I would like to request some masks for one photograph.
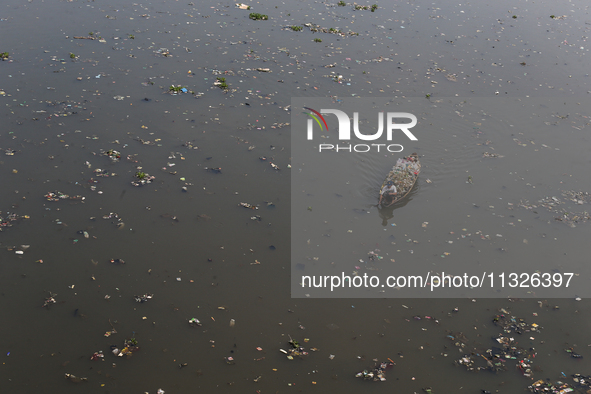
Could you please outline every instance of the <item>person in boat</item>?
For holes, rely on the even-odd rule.
[[[385,198],[386,200],[390,199],[392,201],[388,204],[384,206],[391,206],[394,201],[395,196],[397,195],[397,191],[396,187],[393,183],[392,181],[388,181],[381,191],[378,205],[381,205],[383,199]]]

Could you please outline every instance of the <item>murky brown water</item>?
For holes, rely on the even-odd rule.
[[[572,299],[543,300],[471,299],[292,299],[290,293],[290,169],[290,105],[292,97],[426,97],[433,101],[451,97],[559,97],[584,99],[588,94],[587,5],[532,3],[459,4],[416,2],[381,5],[375,13],[325,3],[291,2],[253,3],[251,11],[237,9],[232,2],[162,3],[37,2],[4,2],[0,16],[1,52],[9,51],[9,60],[0,62],[2,117],[0,148],[16,152],[0,160],[0,217],[10,212],[31,216],[1,231],[0,306],[2,313],[0,391],[17,393],[60,392],[117,393],[192,392],[356,392],[360,390],[412,393],[431,386],[434,392],[521,392],[529,383],[509,361],[506,372],[472,374],[452,364],[460,354],[446,336],[447,330],[462,331],[480,352],[494,344],[490,338],[500,331],[490,323],[498,308],[509,308],[513,314],[544,327],[542,333],[519,335],[520,346],[537,348],[534,378],[557,380],[564,374],[590,373],[587,348],[588,302]],[[589,226],[554,223],[551,212],[507,211],[498,204],[560,195],[562,189],[588,190],[588,106],[568,115],[572,125],[557,117],[559,134],[530,127],[531,115],[513,127],[490,119],[471,131],[463,118],[476,122],[482,116],[469,101],[461,117],[448,117],[452,131],[434,126],[420,147],[425,167],[421,176],[434,182],[420,184],[407,205],[395,211],[397,224],[417,222],[408,238],[442,244],[449,229],[469,227],[507,234],[501,244],[486,243],[486,256],[503,247],[510,258],[543,261],[530,269],[550,269],[587,263]],[[362,179],[345,198],[347,207],[370,211],[345,217],[355,228],[382,230],[393,222],[388,213],[369,208],[390,163],[382,157],[349,168]],[[389,357],[397,363],[382,384],[355,379],[353,374]],[[278,350],[288,348],[289,335],[319,350],[302,359],[289,360]],[[289,31],[283,27],[308,23],[360,34],[355,36]],[[135,336],[141,350],[128,359],[112,356],[109,348]],[[86,197],[84,201],[45,201],[44,194],[55,191]],[[156,177],[153,183],[137,188],[130,185],[138,169]],[[501,158],[484,161],[480,144],[490,139]],[[470,257],[467,243],[454,242],[455,265]],[[65,372],[89,379],[79,385],[64,379]],[[102,152],[120,150],[123,159],[114,163]],[[584,359],[572,359],[563,349],[575,346]],[[134,295],[154,293],[149,303],[135,303]],[[217,77],[227,78],[228,93],[213,85]],[[186,87],[189,93],[167,94],[171,84]],[[49,292],[57,293],[56,304],[41,308]],[[270,15],[267,21],[249,20],[250,11]],[[550,249],[544,240],[558,238],[563,249]],[[256,212],[237,206],[241,201],[261,206]],[[104,362],[88,360],[98,350],[105,352]],[[118,175],[100,178],[93,171],[99,168]],[[116,212],[125,224],[117,228],[118,220],[101,218]],[[187,321],[196,316],[204,325],[190,328]],[[30,244],[21,256],[9,249]],[[434,247],[415,250],[422,254],[442,251]],[[439,107],[448,110],[459,104],[445,101]],[[236,365],[227,365],[222,357],[234,356]],[[551,121],[554,114],[542,113],[541,121]],[[443,212],[437,196],[447,196]],[[566,252],[573,262],[556,260]],[[421,222],[433,223],[425,235]],[[113,324],[118,333],[105,338]],[[504,225],[523,219],[514,229]],[[125,265],[109,263],[120,257]],[[205,170],[221,167],[221,174]],[[273,171],[270,160],[282,169]],[[475,184],[464,183],[470,174]]]

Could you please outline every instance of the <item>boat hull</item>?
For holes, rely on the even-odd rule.
[[[421,164],[417,153],[414,153],[404,158],[400,159],[399,158],[396,164],[389,173],[385,179],[380,189],[380,198],[382,194],[382,191],[391,180],[396,187],[397,193],[394,197],[384,196],[381,200],[381,204],[384,206],[389,206],[394,204],[405,198],[413,188],[417,181],[421,170]]]

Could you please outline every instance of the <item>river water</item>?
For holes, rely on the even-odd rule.
[[[522,392],[535,379],[571,380],[572,373],[591,374],[589,362],[588,243],[591,229],[586,221],[587,194],[572,200],[570,192],[589,192],[588,5],[569,2],[380,2],[375,12],[324,2],[249,2],[251,10],[241,9],[231,2],[22,2],[4,1],[0,14],[1,51],[10,54],[0,65],[0,100],[2,104],[0,216],[19,215],[0,231],[1,393],[114,393],[261,392],[418,392],[430,386],[434,393]],[[310,246],[295,245],[303,260],[292,260],[292,205],[292,172],[311,160],[292,150],[292,122],[306,117],[292,103],[323,101],[344,106],[359,98],[411,103],[419,118],[418,143],[405,142],[402,154],[373,155],[362,161],[342,155],[342,172],[326,179],[305,178],[302,182],[332,182],[325,196],[304,205],[300,215],[311,220]],[[508,266],[519,272],[577,273],[577,287],[560,292],[530,291],[446,294],[371,292],[338,298],[293,288],[292,273],[337,261],[341,270],[349,272],[374,249],[388,263],[408,267],[425,263],[433,271],[467,272],[477,261],[477,272]],[[502,330],[491,321],[501,312],[544,327],[539,332],[511,333],[520,347],[535,353],[532,378],[524,377],[511,359],[506,361],[506,371],[473,373],[453,363],[464,354],[484,355]],[[375,208],[379,186],[397,157],[418,152],[423,166],[419,182],[407,200],[389,210]],[[386,372],[386,382],[365,382],[354,374],[389,358],[396,364]],[[110,350],[135,337],[139,350],[130,357],[116,357]],[[279,349],[289,349],[291,336],[310,354],[290,360]],[[457,338],[462,331],[466,345],[459,350],[447,335]],[[88,379],[77,384],[65,378],[65,373]],[[252,12],[268,15],[268,20],[248,19]],[[48,201],[49,192],[73,197]],[[154,294],[147,302],[136,302],[134,296]],[[154,180],[136,188],[138,176]],[[190,318],[200,319],[202,326],[190,327]],[[89,360],[99,350],[105,358]],[[42,307],[51,294],[56,302]],[[583,358],[571,358],[570,347]],[[259,207],[245,210],[240,202]]]

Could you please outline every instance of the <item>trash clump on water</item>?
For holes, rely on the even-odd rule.
[[[382,260],[384,256],[380,256],[378,253],[381,251],[378,249],[374,249],[376,250],[370,251],[368,253],[368,260],[371,261]]]
[[[172,57],[172,55],[168,49],[166,48],[161,48],[153,52],[164,57]]]
[[[82,106],[80,102],[77,102],[69,100],[49,100],[45,102],[49,108],[47,111],[43,110],[35,111],[39,114],[43,114],[46,120],[57,117],[65,117],[74,115],[78,114],[78,110],[86,110],[86,108]]]
[[[57,201],[69,199],[67,200],[75,200],[84,201],[85,197],[78,195],[71,196],[67,194],[63,193],[59,191],[55,191],[53,192],[49,192],[44,195],[44,198],[48,201],[56,202]]]
[[[385,373],[387,369],[392,368],[395,364],[391,361],[385,361],[387,362],[376,363],[373,368],[367,369],[357,373],[354,377],[361,378],[364,380],[381,381],[386,381]]]
[[[134,296],[135,301],[139,303],[143,303],[148,301],[153,298],[153,294],[149,293],[148,293],[139,296],[137,295]]]
[[[98,361],[99,359],[102,361],[104,361],[104,355],[102,351],[96,351],[98,352],[94,352],[92,356],[90,358],[91,361]]]
[[[115,224],[117,228],[122,229],[125,225],[122,219],[119,215],[118,213],[111,212],[102,216],[102,219],[107,220],[115,219],[115,221],[110,222],[114,224]],[[92,217],[89,219],[94,220],[95,218],[96,217]]]
[[[454,362],[457,366],[463,366],[469,371],[473,372],[486,371],[499,372],[508,370],[506,364],[508,360],[515,360],[517,367],[525,377],[532,377],[533,371],[532,363],[537,354],[534,348],[527,349],[519,346],[514,338],[506,337],[500,334],[496,337],[492,337],[501,346],[494,346],[484,351],[476,349],[471,349],[461,357]],[[454,341],[454,345],[460,348],[465,348],[466,338],[461,332],[454,334],[449,334],[448,338]]]
[[[584,388],[591,389],[591,375],[582,375],[577,373],[572,375],[573,379],[573,380],[576,384],[582,388]]]
[[[576,352],[575,352],[573,347],[569,348],[564,349],[566,353],[569,353],[572,358],[582,358],[584,357],[580,354]]]
[[[137,179],[131,182],[132,185],[137,187],[145,185],[151,183],[155,178],[155,176],[152,176],[146,173],[141,171],[137,171],[134,176]]]
[[[531,203],[527,200],[521,200],[518,207],[533,211],[540,207],[546,208],[550,212],[555,215],[554,220],[565,224],[574,228],[578,224],[584,223],[591,220],[591,214],[587,211],[576,211],[572,208],[568,209],[560,206],[570,202],[576,205],[582,205],[591,203],[591,195],[589,192],[570,190],[564,190],[561,192],[563,199],[553,196],[547,196],[537,201],[537,203]]]
[[[128,358],[132,356],[134,352],[138,351],[140,349],[138,345],[138,341],[134,338],[129,338],[131,339],[126,339],[124,342],[123,348],[121,350],[114,345],[111,346],[111,352],[115,355],[119,357],[127,356]]]
[[[369,251],[367,255],[367,260],[359,259],[357,264],[354,266],[355,270],[354,273],[358,274],[358,270],[364,269],[369,270],[376,270],[376,266],[373,264],[380,262],[384,257],[378,253],[380,253],[380,249],[375,249]]]
[[[106,156],[108,157],[114,162],[118,162],[121,158],[121,154],[119,151],[112,149],[110,149],[102,153]]]
[[[191,327],[201,327],[202,325],[202,324],[198,319],[193,317],[194,318],[189,319],[188,322]]]
[[[199,149],[197,145],[192,141],[186,141],[181,145],[184,147],[189,148],[187,149],[192,149],[196,150]]]
[[[289,343],[291,347],[288,350],[280,349],[280,352],[286,354],[288,359],[292,360],[295,358],[293,357],[298,357],[302,358],[303,356],[307,356],[309,353],[305,351],[305,349],[301,346],[300,345],[298,341],[291,338],[291,335]]]
[[[204,170],[210,172],[210,173],[219,174],[222,172],[222,168],[220,167],[215,168],[205,167]]]
[[[74,375],[69,373],[65,373],[65,378],[75,383],[78,383],[83,382],[89,380],[85,377],[78,377]]]
[[[534,331],[540,332],[541,328],[538,324],[535,323],[529,324],[523,319],[511,316],[509,312],[503,308],[499,309],[500,314],[495,315],[493,319],[493,323],[497,326],[501,327],[505,333],[511,333],[513,332],[518,334],[527,333]]]
[[[326,28],[319,25],[314,24],[310,23],[306,23],[302,25],[309,28],[311,32],[316,33],[322,33],[333,34],[338,35],[342,37],[353,36],[359,36],[359,33],[353,31],[343,32],[342,30],[335,28]]]
[[[240,201],[239,206],[250,209],[257,210],[259,209],[259,207],[255,205],[250,204],[250,203],[241,202]]]
[[[105,332],[104,336],[106,337],[110,337],[112,335],[117,333],[117,331],[113,328],[114,329]]]
[[[5,228],[11,227],[22,219],[28,219],[31,217],[27,215],[19,215],[15,213],[6,212],[4,216],[0,210],[0,233]]]
[[[93,170],[93,172],[94,176],[101,177],[113,177],[117,175],[117,174],[106,169],[97,168]]]
[[[528,390],[532,393],[538,394],[547,393],[557,394],[576,393],[588,393],[591,389],[591,375],[585,376],[577,373],[572,375],[573,383],[564,382],[560,380],[553,383],[550,379],[545,380],[541,379],[528,386]],[[566,377],[566,375],[562,374]]]
[[[55,296],[56,298],[57,294],[55,293],[49,292],[49,296],[45,298],[45,299],[44,303],[42,307],[47,307],[49,310],[49,306],[52,304],[56,304]]]
[[[171,85],[166,92],[172,95],[177,95],[181,93],[187,93],[188,91],[189,90],[185,87],[181,85]]]
[[[519,346],[519,342],[515,338],[508,334],[516,334],[520,335],[525,333],[540,332],[541,327],[534,323],[529,324],[523,319],[511,315],[508,310],[501,308],[498,314],[493,317],[493,323],[504,331],[491,338],[496,342],[495,346],[485,349],[467,348],[468,339],[462,332],[448,332],[447,336],[461,351],[465,351],[464,355],[455,361],[455,365],[465,367],[468,371],[475,372],[486,370],[496,372],[507,371],[507,361],[514,360],[516,368],[526,377],[533,377],[533,362],[537,354],[535,348],[526,348]]]
[[[483,154],[483,158],[503,158],[504,156],[495,153],[485,152]]]

